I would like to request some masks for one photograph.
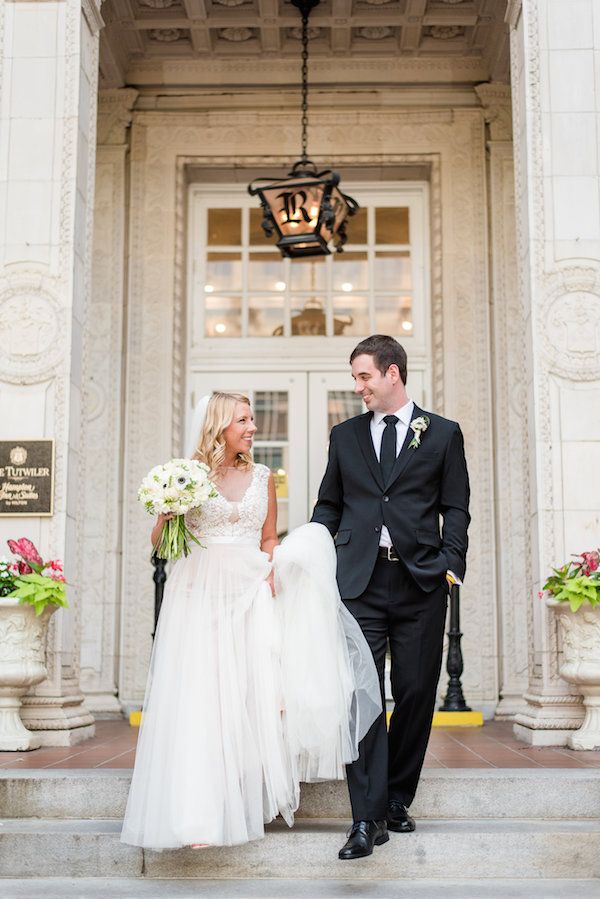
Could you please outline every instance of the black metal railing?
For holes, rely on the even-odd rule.
[[[167,562],[153,554],[152,559],[152,563],[154,567],[153,579],[154,583],[154,628],[151,636],[154,638],[156,631],[161,607],[164,593],[164,589],[167,578],[166,566]]]
[[[471,711],[464,698],[461,682],[464,666],[461,645],[462,633],[460,629],[460,586],[455,584],[450,587],[450,619],[448,635],[449,640],[446,667],[449,678],[447,691],[443,702],[439,707],[439,711]]]

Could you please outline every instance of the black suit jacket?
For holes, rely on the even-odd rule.
[[[337,550],[337,578],[342,599],[356,598],[365,591],[375,566],[382,524],[388,528],[394,547],[422,591],[429,592],[443,585],[448,568],[462,579],[466,571],[467,531],[470,520],[468,508],[470,490],[462,434],[458,424],[432,413],[425,413],[415,405],[412,419],[427,414],[431,421],[417,449],[408,446],[414,435],[410,427],[388,482],[384,484],[380,466],[375,453],[370,430],[371,412],[349,419],[331,430],[328,463],[311,520],[325,525],[334,537]],[[440,515],[444,521],[440,535]]]

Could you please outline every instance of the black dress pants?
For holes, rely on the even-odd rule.
[[[378,559],[366,591],[356,599],[344,600],[345,605],[357,620],[372,651],[380,679],[384,712],[374,723],[360,745],[359,759],[347,767],[347,777],[354,820],[383,820],[386,816],[388,800],[396,799],[409,806],[415,795],[429,737],[441,664],[443,637],[447,605],[447,588],[445,584],[430,593],[421,591],[402,563]],[[391,687],[395,706],[388,731],[386,727],[384,684],[385,659],[388,642],[391,656]]]

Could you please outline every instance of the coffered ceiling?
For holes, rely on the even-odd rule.
[[[298,71],[289,61],[300,59],[300,16],[289,0],[105,0],[101,11],[106,25],[101,38],[101,86],[186,85],[216,86],[226,84],[248,87],[269,84],[284,85],[297,83]],[[310,17],[311,81],[316,84],[334,81],[341,84],[450,83],[466,85],[489,80],[508,81],[508,31],[504,21],[506,0],[322,0]]]

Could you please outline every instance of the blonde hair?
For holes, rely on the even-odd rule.
[[[226,445],[223,432],[233,421],[236,403],[250,404],[250,400],[244,394],[218,392],[214,392],[209,400],[202,430],[200,434],[197,446],[192,458],[196,459],[208,465],[212,476],[224,462]],[[234,463],[235,467],[242,469],[250,467],[253,463],[250,453],[238,453]]]

